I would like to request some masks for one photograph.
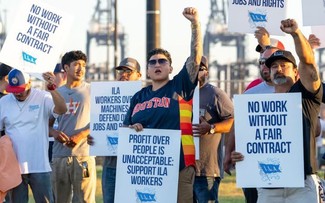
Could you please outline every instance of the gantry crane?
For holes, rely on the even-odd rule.
[[[2,13],[0,9],[0,50],[1,50],[5,40],[6,36],[6,27],[5,23],[7,23],[2,20]],[[5,11],[3,12],[4,14],[5,16]]]
[[[244,86],[244,83],[230,83],[230,81],[243,81],[248,74],[246,66],[250,64],[257,63],[252,61],[246,61],[245,52],[245,34],[231,33],[227,31],[227,10],[226,10],[228,2],[227,0],[210,0],[211,7],[210,14],[207,26],[204,37],[204,55],[208,56],[210,63],[209,62],[211,69],[215,68],[217,73],[216,75],[210,75],[210,79],[220,81],[228,81],[225,85],[225,89],[227,93],[231,95],[235,93],[241,92]],[[213,53],[212,55],[211,51],[216,44],[222,45],[220,47],[232,47],[236,49],[236,56],[234,57],[236,60],[226,64],[220,64],[217,58],[212,58]],[[224,51],[219,49],[218,52],[221,53]],[[225,76],[222,79],[221,76]]]
[[[96,67],[90,67],[91,71],[97,74],[104,75],[104,77],[98,77],[101,79],[105,79],[109,80],[114,78],[110,78],[111,70],[116,63],[116,59],[117,55],[121,58],[125,58],[125,52],[126,34],[125,34],[122,26],[118,24],[117,19],[117,0],[108,0],[105,2],[102,0],[97,0],[94,13],[90,22],[90,27],[87,32],[86,53],[90,61],[93,54],[91,50],[91,43],[94,38],[97,46],[106,46],[107,48],[106,67],[100,67],[93,65]],[[114,64],[110,66],[112,60],[110,59],[114,58]],[[88,75],[92,80],[96,78],[91,78],[92,76],[88,74]],[[111,55],[110,50],[114,50]],[[119,50],[119,53],[115,53]],[[119,49],[117,49],[118,45]]]

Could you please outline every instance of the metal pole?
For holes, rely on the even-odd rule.
[[[146,30],[147,34],[147,40],[146,51],[147,53],[151,50],[155,48],[159,48],[160,46],[160,0],[147,0],[147,26]]]
[[[106,52],[107,50],[107,56],[106,54],[107,60],[106,66],[107,72],[107,80],[111,79],[110,78],[109,61],[110,61],[109,58],[109,52],[110,52],[109,50],[110,46],[109,48],[110,42],[110,32],[109,28],[110,24],[110,15],[108,11],[107,13],[107,48]],[[110,6],[110,0],[107,0],[107,10],[109,10]]]
[[[118,54],[117,49],[118,33],[118,14],[117,16],[118,10],[117,12],[118,7],[117,4],[118,0],[115,0],[114,11],[114,28],[115,26],[114,33],[114,67],[117,67],[117,56]]]

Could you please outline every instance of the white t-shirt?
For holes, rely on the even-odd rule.
[[[320,119],[320,123],[321,129],[320,134],[317,138],[316,136],[316,145],[317,147],[321,147],[323,146],[323,142],[324,138],[323,139],[322,134],[325,130],[325,121],[322,119]]]
[[[0,99],[0,129],[5,128],[5,132],[11,139],[20,166],[21,174],[48,172],[51,171],[48,158],[48,152],[49,126],[48,124],[50,115],[57,116],[54,112],[53,114],[54,104],[51,96],[48,92],[32,88],[30,94],[26,100],[22,102],[17,101],[13,94],[8,94]]]
[[[259,84],[245,91],[244,94],[261,94],[274,93],[275,91],[274,86],[269,85],[264,81]]]

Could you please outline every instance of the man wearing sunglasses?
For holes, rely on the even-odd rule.
[[[262,27],[258,27],[255,33],[255,37],[257,38],[258,44],[255,50],[260,53],[259,63],[259,67],[260,75],[262,79],[262,82],[255,86],[245,91],[244,94],[262,94],[273,93],[275,92],[273,82],[271,81],[270,72],[269,68],[265,65],[265,61],[276,51],[280,49],[284,49],[283,44],[277,40],[269,38],[269,34],[266,29]],[[230,173],[230,168],[232,167],[233,163],[231,159],[231,153],[235,148],[235,138],[234,125],[230,131],[228,135],[228,139],[225,152],[224,167],[225,172]],[[256,203],[258,197],[256,188],[243,188],[244,196],[245,194],[245,199],[247,203]]]
[[[115,188],[116,180],[116,172],[117,160],[117,156],[106,156],[108,157],[104,157],[103,165],[102,178],[102,184],[103,202],[106,203],[114,203]],[[137,60],[129,57],[124,59],[120,62],[119,66],[115,68],[116,74],[116,81],[134,81],[139,80],[141,79],[140,66],[140,65]]]
[[[254,34],[257,39],[258,43],[255,50],[260,53],[259,64],[259,68],[260,76],[262,80],[262,82],[255,86],[249,89],[245,89],[245,93],[249,94],[256,93],[273,93],[274,91],[274,87],[272,82],[270,78],[270,74],[269,70],[265,65],[265,60],[273,53],[277,50],[279,49],[283,50],[285,49],[283,44],[278,40],[269,37],[269,34],[267,30],[263,27],[257,27],[257,29]]]
[[[195,153],[191,122],[192,114],[192,102],[194,90],[197,84],[197,80],[202,54],[202,40],[198,12],[195,8],[189,7],[184,9],[183,14],[191,23],[192,38],[191,41],[191,51],[190,56],[181,70],[171,81],[168,76],[173,70],[171,57],[168,51],[158,48],[150,51],[147,56],[147,74],[152,81],[152,85],[147,86],[135,94],[132,98],[130,107],[123,124],[139,131],[145,128],[168,129],[181,130],[180,164],[180,168],[178,184],[178,194],[177,203],[187,203],[193,201],[193,185],[195,173]]]
[[[115,190],[116,180],[116,172],[117,160],[117,156],[106,156],[103,161],[102,178],[102,186],[103,202],[106,203],[114,203]],[[120,63],[119,66],[115,67],[116,79],[116,81],[136,81],[141,79],[140,66],[140,65],[137,60],[133,58],[127,57],[128,58],[124,58]],[[93,145],[95,144],[94,139],[90,134],[87,138],[87,141],[89,145]]]
[[[204,55],[202,58],[198,76],[200,91],[199,90],[200,104],[200,124],[193,124],[193,135],[199,137],[200,160],[196,160],[196,175],[194,185],[194,202],[201,203],[213,203],[218,202],[218,190],[221,179],[223,176],[222,164],[223,158],[223,148],[224,138],[222,134],[229,132],[233,122],[233,104],[230,98],[223,90],[208,83],[208,61]]]

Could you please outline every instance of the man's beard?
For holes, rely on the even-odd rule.
[[[199,80],[200,86],[203,86],[207,80],[208,79],[204,76],[200,77]]]
[[[263,74],[263,72],[260,72],[261,77],[264,81],[269,82],[271,82],[271,79],[269,74]]]
[[[274,84],[279,85],[285,84],[287,81],[287,80],[286,76],[280,73],[275,73],[273,81]]]

